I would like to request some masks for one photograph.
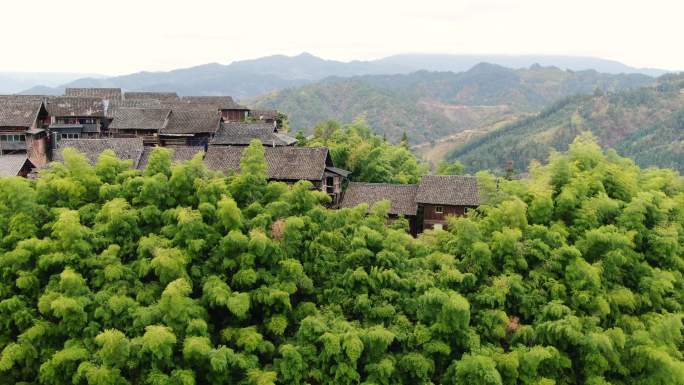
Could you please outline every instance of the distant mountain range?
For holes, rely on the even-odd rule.
[[[75,73],[46,73],[24,72],[0,72],[0,94],[9,94],[18,93],[29,88],[40,86],[44,87],[43,89],[52,93],[52,88],[79,79],[87,77],[98,78],[103,78],[104,76],[95,74]],[[40,89],[36,87],[36,92]]]
[[[412,143],[431,141],[465,130],[490,124],[524,114],[535,113],[563,97],[578,94],[589,94],[595,91],[612,92],[654,84],[655,78],[640,74],[603,74],[592,70],[568,71],[553,67],[532,66],[528,68],[515,70],[492,64],[480,63],[463,73],[421,71],[408,74],[390,75],[368,75],[345,78],[335,77],[298,87],[284,89],[251,100],[248,105],[265,109],[276,109],[287,112],[292,129],[304,129],[307,133],[320,121],[331,118],[346,122],[363,115],[375,130],[386,135],[388,139],[397,141],[405,131]]]
[[[105,78],[97,77],[86,77],[75,80],[69,80],[58,86],[45,82],[34,82],[32,86],[25,86],[23,94],[60,94],[65,87],[120,87],[127,90],[174,91],[184,95],[230,95],[238,99],[251,98],[265,93],[302,85],[330,77],[346,77],[368,75],[406,74],[421,70],[461,72],[469,69],[482,61],[510,68],[526,68],[536,63],[542,66],[551,66],[576,71],[593,69],[599,72],[611,74],[627,73],[654,76],[664,74],[666,70],[633,68],[615,61],[590,57],[534,55],[463,55],[407,54],[392,56],[376,60],[343,62],[322,59],[307,53],[296,56],[275,55],[251,60],[237,61],[227,65],[213,63],[165,72],[140,72],[128,75]],[[11,81],[0,78],[0,84]],[[4,92],[17,87],[5,87]]]
[[[642,166],[655,166],[675,168],[684,174],[684,74],[662,76],[655,86],[612,93],[597,93],[593,95],[580,95],[561,100],[537,115],[511,124],[468,142],[446,155],[449,159],[462,161],[470,170],[489,169],[503,169],[510,160],[517,171],[524,171],[532,159],[546,161],[552,148],[563,152],[576,136],[587,131],[594,133],[605,147],[613,148],[623,155],[631,157]]]

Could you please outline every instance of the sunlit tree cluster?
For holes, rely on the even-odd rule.
[[[414,154],[409,150],[407,140],[397,144],[393,144],[373,132],[373,131],[363,119],[357,119],[353,123],[342,125],[333,120],[321,123],[315,127],[313,136],[308,139],[300,138],[300,144],[317,147],[324,146],[328,147],[332,158],[335,165],[353,172],[350,177],[354,181],[396,183],[417,183],[422,175],[427,174],[427,165],[420,164]]]

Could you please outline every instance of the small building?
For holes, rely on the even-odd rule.
[[[344,208],[350,208],[355,207],[361,204],[367,204],[370,208],[377,203],[386,200],[390,202],[389,215],[390,221],[400,217],[404,217],[409,221],[410,231],[415,236],[417,232],[417,204],[415,200],[418,189],[418,185],[412,184],[365,183],[363,182],[350,182],[346,190],[340,203],[339,207]]]
[[[122,90],[119,88],[65,88],[65,96],[72,97],[77,97],[98,98],[102,100],[106,100],[110,101],[115,100],[122,100]]]
[[[42,100],[29,97],[22,98],[6,97],[0,97],[0,155],[21,154],[25,157],[29,158],[34,165],[41,166],[47,164],[48,160],[47,140],[45,128],[48,121],[48,113]]]
[[[418,185],[412,184],[350,183],[343,195],[340,207],[354,207],[360,204],[364,203],[370,206],[382,200],[390,200],[390,217],[394,218],[402,214],[408,219],[411,227],[411,233],[415,235],[429,229],[447,229],[448,216],[464,216],[469,209],[479,207],[480,201],[476,178],[471,176],[424,176]]]
[[[254,123],[240,122],[223,122],[221,126],[210,143],[212,145],[230,145],[243,146],[248,145],[254,139],[258,139],[266,146],[290,146],[296,143],[297,139],[284,134],[278,133],[277,129],[274,123],[264,123],[258,122]]]
[[[50,117],[51,124],[49,125],[50,135],[50,141],[54,149],[62,139],[96,138],[100,137],[105,123],[105,104],[101,98],[95,97],[87,97],[61,96],[59,97],[48,97],[46,106]]]
[[[118,108],[115,112],[112,122],[109,124],[108,133],[113,137],[128,138],[141,137],[146,145],[153,145],[159,143],[159,133],[166,125],[171,111],[167,109],[155,108]]]
[[[166,148],[172,150],[172,162],[175,163],[190,160],[199,153],[204,153],[204,147],[198,146],[167,146]],[[153,152],[156,147],[151,147],[147,146],[144,149],[141,157],[137,167],[138,169],[142,170],[146,168],[149,161],[150,154]]]
[[[176,92],[156,92],[143,91],[139,92],[124,92],[124,100],[149,100],[168,101],[181,100]]]
[[[66,148],[72,148],[84,154],[88,159],[90,163],[94,165],[102,152],[106,150],[112,150],[120,160],[128,160],[132,161],[132,168],[137,168],[144,151],[143,142],[141,138],[102,138],[98,139],[65,139],[61,140],[57,149],[53,150],[53,160],[63,162],[63,150]]]
[[[240,105],[235,102],[231,96],[185,96],[181,98],[180,103],[174,103],[171,109],[208,109],[220,112],[220,114],[222,121],[231,122],[245,121],[249,112],[248,108]]]
[[[418,186],[416,201],[418,208],[418,233],[428,229],[447,229],[447,216],[464,216],[469,209],[479,207],[480,201],[476,177],[470,176],[423,176]]]
[[[288,183],[294,183],[300,180],[308,180],[318,189],[327,193],[331,198],[333,206],[338,204],[341,193],[342,180],[346,177],[347,172],[334,167],[327,148],[323,147],[303,147],[282,146],[278,147],[265,147],[265,157],[268,167],[268,179],[274,181],[280,181]],[[240,162],[245,146],[209,146],[204,159],[205,163],[209,169],[226,173],[239,172],[240,168]]]
[[[35,166],[27,157],[26,154],[15,154],[11,155],[0,155],[0,177],[7,177],[16,176],[27,177],[27,176]]]
[[[166,125],[160,131],[160,145],[166,145],[207,146],[209,142],[220,128],[221,120],[220,116],[215,112],[204,110],[172,110],[168,117]]]

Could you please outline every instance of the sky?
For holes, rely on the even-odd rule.
[[[373,59],[400,53],[484,54],[548,54],[593,56],[617,60],[632,66],[684,71],[684,51],[681,47],[684,34],[684,0],[422,0],[418,1],[390,0],[194,0],[190,1],[124,0],[109,1],[87,0],[2,0],[2,21],[0,25],[0,71],[96,73],[106,75],[117,75],[140,71],[168,70],[213,62],[227,64],[233,61],[277,54],[295,55],[305,51],[324,58],[344,61]]]

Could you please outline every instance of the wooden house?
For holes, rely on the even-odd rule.
[[[10,155],[0,155],[0,177],[7,177],[16,176],[27,177],[27,176],[35,166],[27,157],[26,154],[14,154]]]
[[[409,219],[412,234],[416,234],[429,229],[446,229],[449,216],[464,216],[468,209],[477,207],[480,202],[476,178],[469,176],[424,176],[418,185],[412,184],[350,183],[343,195],[340,207],[354,207],[363,203],[371,206],[379,201],[386,200],[390,201],[390,218],[395,218],[402,215]]]
[[[428,229],[447,229],[447,217],[452,216],[462,216],[466,214],[469,209],[477,207],[480,202],[477,183],[477,178],[470,176],[424,176],[421,180],[416,195],[416,201],[418,209],[418,232]]]
[[[34,97],[18,97],[9,96],[0,98],[0,155],[17,154],[23,154],[37,167],[48,163],[48,157],[47,140],[45,127],[48,121],[48,113],[42,100]]]
[[[333,206],[338,203],[342,190],[342,180],[347,176],[348,172],[335,168],[326,147],[304,147],[281,146],[277,147],[265,147],[265,157],[268,167],[268,180],[294,183],[300,180],[308,180],[318,189],[327,193],[331,198]],[[209,146],[204,161],[209,169],[226,173],[237,173],[240,169],[240,160],[245,146]]]
[[[109,124],[108,131],[109,135],[113,137],[127,138],[138,137],[142,138],[146,145],[151,145],[158,144],[160,131],[165,128],[171,111],[167,109],[157,108],[119,108],[115,111],[112,122]]]
[[[391,221],[403,216],[408,220],[411,234],[416,235],[417,231],[417,205],[415,200],[418,189],[418,185],[412,184],[365,183],[363,182],[350,182],[339,205],[340,208],[350,208],[355,207],[361,204],[366,204],[370,208],[377,203],[386,200],[391,204],[388,213]]]
[[[50,116],[51,122],[49,126],[50,136],[50,142],[53,148],[63,139],[95,138],[99,138],[106,123],[105,118],[105,104],[101,98],[93,97],[59,96],[59,97],[47,97],[47,110]]]
[[[220,128],[221,120],[220,116],[215,112],[204,110],[172,110],[168,117],[166,125],[160,131],[160,145],[177,145],[206,146]]]
[[[257,122],[253,123],[243,122],[222,122],[220,128],[210,143],[212,145],[227,145],[246,146],[254,139],[258,139],[262,142],[264,146],[290,146],[296,144],[297,140],[287,135],[279,133],[274,123],[267,123]]]
[[[246,120],[249,112],[249,109],[236,103],[230,96],[183,96],[179,103],[174,103],[172,107],[174,109],[208,109],[218,111],[221,117],[222,121],[231,122],[237,122]]]

